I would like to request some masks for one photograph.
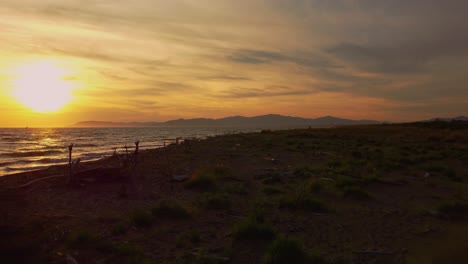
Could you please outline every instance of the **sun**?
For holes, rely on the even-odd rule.
[[[56,61],[50,60],[42,60],[28,63],[27,63],[13,70],[15,77],[12,82],[13,86],[13,94],[20,103],[36,112],[51,112],[60,110],[68,103],[72,100],[72,91],[75,87],[75,83],[70,78],[71,74],[71,70]]]

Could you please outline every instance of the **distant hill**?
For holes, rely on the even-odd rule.
[[[442,121],[450,122],[451,121],[468,121],[468,117],[462,116],[457,116],[459,117],[445,118],[433,118],[428,120],[424,120],[423,122],[427,122]]]
[[[257,127],[261,128],[268,127],[304,127],[308,126],[317,127],[321,127],[343,125],[374,124],[382,123],[381,122],[372,120],[352,120],[328,116],[312,119],[314,118],[306,118],[285,116],[274,114],[250,117],[238,116],[234,116],[217,119],[203,118],[170,120],[165,122],[117,122],[95,121],[88,121],[78,122],[70,127]]]

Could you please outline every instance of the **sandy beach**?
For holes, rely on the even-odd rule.
[[[121,162],[104,160],[82,164],[70,184],[68,180],[68,167],[64,165],[44,170],[0,177],[0,263],[103,263],[282,263],[286,259],[291,263],[430,263],[462,263],[468,256],[463,249],[467,242],[468,226],[463,220],[468,217],[468,136],[466,124],[447,123],[443,126],[418,124],[357,126],[323,129],[310,129],[234,134],[187,141],[160,149],[140,151],[136,167],[119,168]],[[58,176],[23,186],[31,181],[49,176]]]

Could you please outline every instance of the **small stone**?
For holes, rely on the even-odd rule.
[[[175,175],[172,177],[174,181],[176,181],[181,182],[186,180],[190,178],[190,176],[186,174],[181,174],[183,175]]]

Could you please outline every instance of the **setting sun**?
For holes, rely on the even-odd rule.
[[[19,67],[14,70],[15,78],[12,83],[14,88],[13,94],[21,104],[37,112],[47,112],[56,111],[62,109],[66,104],[72,100],[71,90],[75,87],[75,83],[69,79],[71,71],[57,62],[50,60],[43,60],[26,64]]]

